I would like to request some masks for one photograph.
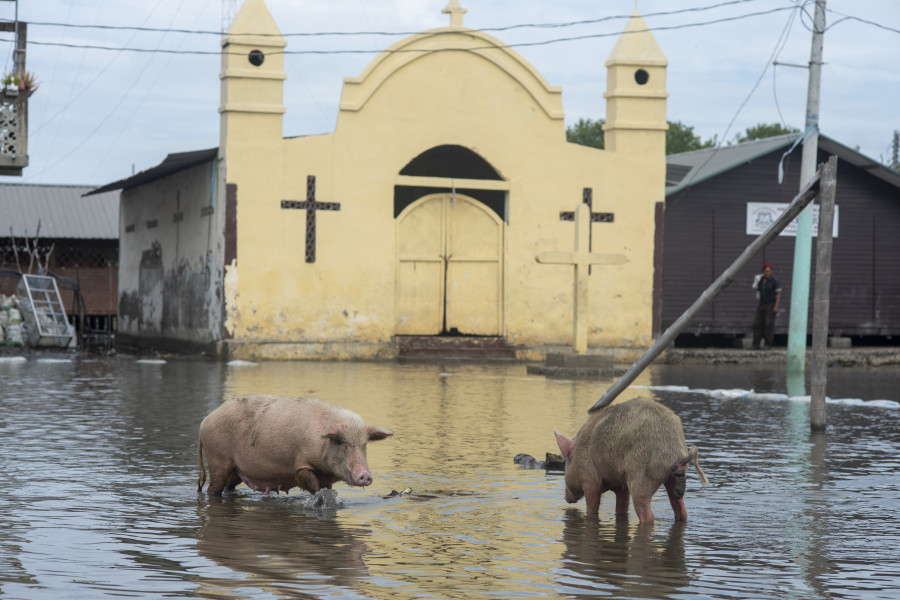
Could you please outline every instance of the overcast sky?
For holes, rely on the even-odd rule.
[[[29,163],[23,177],[0,177],[0,181],[16,183],[105,184],[155,166],[169,153],[213,148],[218,145],[220,42],[223,14],[242,0],[19,0],[18,19],[28,23],[27,70],[36,74],[41,86],[29,101]],[[637,5],[668,59],[668,119],[692,126],[700,137],[730,141],[752,124],[777,122],[803,129],[809,70],[771,63],[809,64],[813,0],[639,0]],[[448,25],[450,17],[441,13],[448,0],[266,0],[288,44],[286,66],[284,136],[327,133],[334,130],[343,77],[357,76],[379,52],[408,33]],[[900,128],[900,0],[828,0],[820,113],[821,132],[879,161],[889,161],[893,131]],[[562,87],[566,124],[605,117],[606,59],[636,3],[632,0],[462,0],[467,27],[482,29],[509,44],[540,71],[549,84]],[[5,73],[12,67],[12,35],[0,32],[0,55]],[[15,2],[0,1],[0,20],[15,19]],[[313,32],[359,32],[363,35],[302,37],[290,35]],[[542,26],[498,29],[523,24]],[[137,27],[170,31],[136,31]],[[373,52],[340,53],[351,49]]]

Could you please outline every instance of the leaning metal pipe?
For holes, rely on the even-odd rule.
[[[699,313],[726,287],[730,284],[744,267],[804,209],[818,195],[820,179],[824,168],[821,164],[815,174],[806,185],[768,229],[749,245],[744,251],[657,340],[604,394],[587,412],[591,413],[609,405],[622,391],[630,385],[647,366],[661,354]]]

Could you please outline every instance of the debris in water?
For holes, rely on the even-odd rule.
[[[385,499],[401,497],[407,497],[413,500],[429,500],[441,497],[470,496],[477,496],[476,492],[456,490],[426,490],[419,492],[414,492],[408,487],[401,492],[393,490],[387,495],[383,496]]]
[[[233,360],[226,363],[227,366],[234,367],[253,367],[258,366],[258,363],[248,361],[240,360]]]
[[[565,461],[561,455],[547,452],[545,456],[545,461],[539,461],[530,455],[522,453],[518,454],[514,457],[514,463],[528,469],[537,469],[541,468],[550,471],[559,471],[561,472],[565,470]]]

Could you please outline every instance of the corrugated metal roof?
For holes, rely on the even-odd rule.
[[[103,186],[92,190],[89,194],[96,194],[116,190],[127,190],[136,186],[151,182],[173,173],[216,159],[218,155],[218,147],[204,150],[169,154],[159,165],[143,171],[132,176]]]
[[[787,147],[797,139],[798,134],[787,134],[739,144],[709,148],[667,156],[666,195],[674,193],[732,169],[739,165],[768,154],[782,147]]]
[[[667,196],[704,181],[752,160],[778,150],[786,151],[798,138],[801,134],[793,133],[717,148],[712,148],[677,154],[667,156],[666,191]],[[826,136],[820,134],[818,146],[820,150],[837,156],[840,160],[866,170],[873,175],[895,186],[900,187],[900,174],[860,153],[841,144]],[[793,152],[800,152],[800,145]]]
[[[83,197],[93,186],[21,184],[0,183],[0,237],[10,236],[10,227],[15,237],[34,237],[40,221],[40,238],[114,239],[118,239],[119,192],[111,192]]]

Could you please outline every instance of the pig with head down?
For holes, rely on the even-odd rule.
[[[221,495],[224,490],[232,490],[242,482],[255,491],[288,491],[295,486],[312,493],[341,481],[353,486],[368,486],[374,481],[367,462],[367,442],[388,438],[394,432],[367,424],[354,412],[328,404],[316,398],[301,398],[264,395],[247,395],[227,400],[205,418],[200,424],[198,453],[199,467],[198,492],[202,491],[206,478],[204,451],[209,468],[208,495]]]
[[[654,521],[654,516],[650,504],[652,497],[661,485],[666,489],[676,520],[687,520],[687,513],[683,499],[686,487],[686,473],[688,464],[692,461],[703,484],[709,483],[699,464],[697,446],[687,447],[680,418],[669,408],[654,400],[641,397],[608,406],[592,414],[573,440],[555,432],[558,444],[565,461],[566,502],[573,503],[584,497],[588,515],[598,514],[601,494],[612,489],[616,496],[616,514],[627,515],[630,496],[640,522]]]

